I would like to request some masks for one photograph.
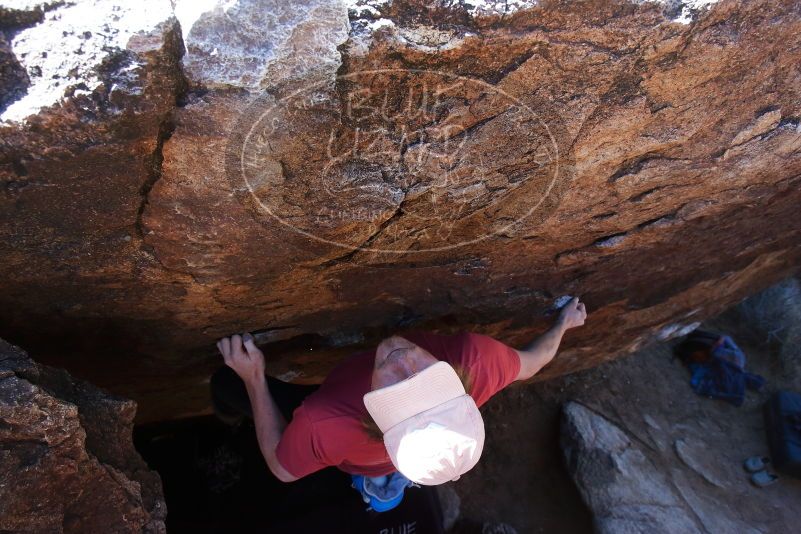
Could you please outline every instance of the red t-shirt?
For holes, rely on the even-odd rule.
[[[289,473],[299,478],[329,466],[335,466],[348,473],[376,477],[396,471],[382,442],[369,439],[360,420],[368,413],[363,402],[363,395],[370,391],[375,349],[351,356],[333,370],[318,390],[306,398],[294,412],[293,417],[285,429],[276,451],[279,462]],[[466,332],[451,336],[447,336],[424,332],[414,332],[403,336],[428,351],[438,359],[463,368],[472,381],[470,394],[479,407],[485,403],[496,393],[515,380],[520,370],[520,360],[517,351],[490,337]]]

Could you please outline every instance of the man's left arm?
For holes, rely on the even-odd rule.
[[[564,334],[568,329],[583,325],[587,315],[585,305],[575,297],[563,307],[554,325],[545,333],[534,340],[523,348],[517,350],[520,361],[520,371],[515,380],[526,380],[532,377],[553,359],[556,354]]]

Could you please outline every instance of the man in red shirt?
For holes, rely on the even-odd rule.
[[[484,440],[484,428],[478,408],[511,382],[530,378],[553,359],[566,330],[583,324],[586,318],[586,306],[574,297],[562,310],[551,329],[522,349],[517,350],[487,336],[470,333],[449,336],[420,332],[386,338],[373,350],[353,355],[334,369],[317,390],[307,396],[294,411],[288,423],[271,394],[271,389],[284,386],[264,374],[264,357],[249,334],[220,339],[218,346],[227,366],[212,377],[212,395],[217,411],[231,410],[237,402],[230,402],[232,368],[239,387],[245,390],[250,406],[241,409],[253,417],[260,448],[270,470],[281,481],[290,482],[331,465],[372,482],[399,472],[413,482],[432,485],[454,480],[474,466],[480,456]],[[384,440],[370,436],[364,421],[377,426]]]

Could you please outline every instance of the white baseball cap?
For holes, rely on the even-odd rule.
[[[473,399],[467,394],[461,381],[453,368],[446,362],[440,361],[398,383],[369,392],[363,398],[366,408],[384,435],[384,442],[392,463],[399,472],[414,482],[425,485],[435,485],[458,479],[460,475],[472,469],[478,461],[482,452],[485,438],[483,419]]]

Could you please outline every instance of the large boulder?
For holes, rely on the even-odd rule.
[[[0,150],[0,218],[1,334],[88,379],[140,401],[141,421],[207,411],[207,376],[217,363],[213,340],[231,332],[253,330],[268,347],[270,372],[288,379],[318,382],[343,355],[392,331],[409,327],[479,330],[514,344],[526,341],[548,325],[544,313],[560,295],[581,295],[592,312],[587,326],[570,334],[564,350],[542,377],[583,369],[679,332],[797,270],[801,256],[796,210],[801,198],[801,70],[798,56],[801,18],[794,0],[692,2],[490,2],[470,3],[398,1],[320,2],[148,0],[133,4],[112,0],[59,3],[6,0],[0,10],[0,60],[5,77]]]
[[[593,514],[598,534],[632,534],[645,533],[684,534],[705,532],[703,528],[685,508],[682,498],[667,476],[654,466],[638,444],[616,425],[601,415],[576,402],[569,402],[564,406],[561,429],[561,445],[568,469],[587,505]]]
[[[4,532],[57,532],[74,533],[97,532],[164,533],[166,511],[159,474],[150,470],[135,450],[131,438],[136,405],[133,401],[116,397],[72,377],[64,371],[36,364],[19,348],[0,340],[0,529]]]

